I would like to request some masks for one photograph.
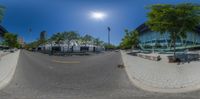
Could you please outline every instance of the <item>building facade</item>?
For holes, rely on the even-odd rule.
[[[172,50],[173,45],[171,40],[170,39],[170,35],[169,33],[165,33],[161,34],[157,32],[153,31],[151,31],[149,27],[145,24],[143,24],[136,28],[136,29],[139,33],[139,41],[140,41],[139,45],[141,49],[146,50],[152,50],[152,49],[160,51],[165,50]],[[190,32],[186,33],[187,38],[177,37],[176,45],[176,48],[179,49],[195,48],[200,47],[200,25],[199,27],[195,27],[197,28],[193,31],[195,32]]]
[[[46,31],[42,31],[40,34],[40,40],[46,40],[47,35]]]
[[[24,43],[25,45],[23,37],[18,37],[18,42],[22,48],[23,46],[24,48]]]

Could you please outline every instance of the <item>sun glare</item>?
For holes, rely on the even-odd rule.
[[[92,12],[91,15],[91,17],[97,20],[101,20],[105,19],[106,15],[105,13],[101,12]]]

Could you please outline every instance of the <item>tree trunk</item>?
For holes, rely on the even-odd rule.
[[[176,37],[177,39],[175,32],[174,34],[173,41],[174,53],[174,58],[176,58],[175,53],[176,55]]]
[[[86,40],[84,45],[86,46],[87,43]]]
[[[195,32],[193,35],[193,47],[195,47],[195,40],[196,42]]]
[[[175,58],[176,49],[176,45],[175,38],[173,44],[174,49],[173,53],[174,51],[174,56]]]
[[[62,52],[61,49],[60,40],[59,43],[60,52]]]
[[[69,48],[70,44],[70,41],[68,41],[68,47],[67,52],[69,52],[70,46]]]
[[[52,42],[51,43],[51,55],[53,55],[53,53]]]
[[[74,45],[70,48],[72,48],[71,51],[73,54],[74,50]]]

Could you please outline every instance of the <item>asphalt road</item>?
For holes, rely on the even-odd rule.
[[[188,93],[178,94],[164,94],[144,91],[137,88],[130,82],[124,69],[117,68],[117,64],[122,64],[121,56],[119,52],[109,52],[88,56],[66,56],[68,57],[49,56],[44,54],[25,51],[21,51],[20,56],[15,74],[12,80],[9,85],[0,91],[0,99],[170,99],[196,99],[199,92]]]

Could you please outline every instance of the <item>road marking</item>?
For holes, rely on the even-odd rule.
[[[81,62],[79,61],[64,61],[52,60],[53,62],[66,64],[79,64]]]

